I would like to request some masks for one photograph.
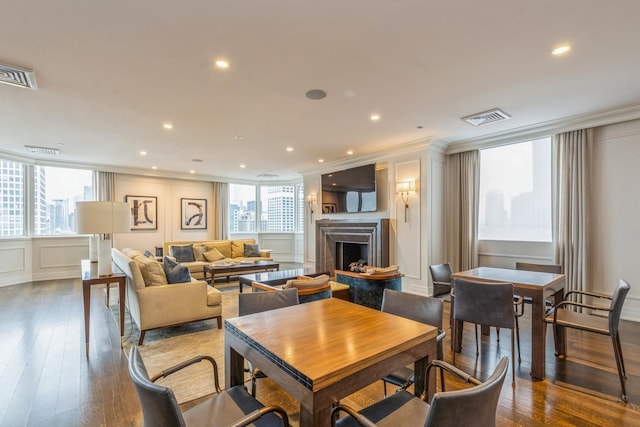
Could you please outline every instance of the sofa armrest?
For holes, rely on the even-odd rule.
[[[270,249],[260,249],[259,252],[260,257],[269,258],[271,258],[271,252],[274,250]]]

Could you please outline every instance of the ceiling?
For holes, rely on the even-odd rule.
[[[438,141],[454,144],[542,124],[640,105],[640,56],[638,52],[640,4],[637,0],[599,1],[569,0],[410,1],[406,0],[276,0],[102,1],[60,0],[55,2],[25,0],[5,4],[0,19],[0,63],[34,69],[38,90],[0,84],[0,152],[41,160],[106,166],[158,174],[170,173],[242,180],[292,180],[303,172],[423,142]],[[509,120],[473,128],[459,118],[497,107],[512,116]],[[59,155],[31,155],[23,145],[59,148]],[[555,58],[550,51],[564,42],[572,46],[570,53]],[[327,91],[324,99],[310,100],[304,94],[313,88]],[[218,69],[214,64],[220,57],[230,61],[229,69]],[[377,123],[368,119],[373,113],[381,115]],[[162,128],[167,121],[173,124],[172,131]]]

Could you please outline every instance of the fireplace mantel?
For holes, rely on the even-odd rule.
[[[383,218],[381,219],[352,219],[330,220],[324,219],[316,221],[316,271],[329,271],[332,276],[336,267],[336,244],[341,243],[356,243],[365,244],[369,246],[367,264],[378,267],[385,267],[389,265],[389,219]]]

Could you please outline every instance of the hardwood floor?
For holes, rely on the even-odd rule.
[[[102,291],[94,288],[92,295],[90,355],[87,359],[84,352],[83,316],[80,280],[59,280],[0,287],[0,426],[128,426],[141,425],[142,419],[137,396],[128,376],[125,356],[120,347],[118,327],[110,311],[105,309]],[[554,358],[551,329],[548,330],[547,381],[534,382],[529,379],[529,326],[530,310],[529,306],[521,325],[522,365],[516,367],[516,389],[511,388],[509,374],[502,391],[498,412],[498,425],[513,426],[625,426],[640,425],[640,329],[636,323],[623,321],[621,328],[622,343],[628,375],[627,386],[629,403],[625,404],[619,399],[620,390],[610,338],[570,330],[568,334],[568,358],[564,360]],[[495,330],[487,337],[482,338],[480,356],[476,358],[472,327],[465,328],[462,353],[456,356],[457,367],[485,379],[502,355],[510,355],[509,331],[502,331],[500,343],[496,339]],[[382,393],[382,382],[376,382],[361,392],[359,397],[362,401],[379,399]],[[445,360],[452,361],[448,336],[445,340]],[[445,312],[445,325],[448,325],[448,312]]]

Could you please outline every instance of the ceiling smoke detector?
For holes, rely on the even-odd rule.
[[[42,147],[35,146],[25,145],[25,149],[32,153],[43,154],[58,155],[60,150],[56,148]]]
[[[483,112],[464,117],[460,119],[476,127],[485,125],[509,119],[511,116],[497,108]]]
[[[33,70],[25,69],[19,67],[0,64],[0,83],[4,83],[10,85],[24,88],[37,89],[37,87]]]

